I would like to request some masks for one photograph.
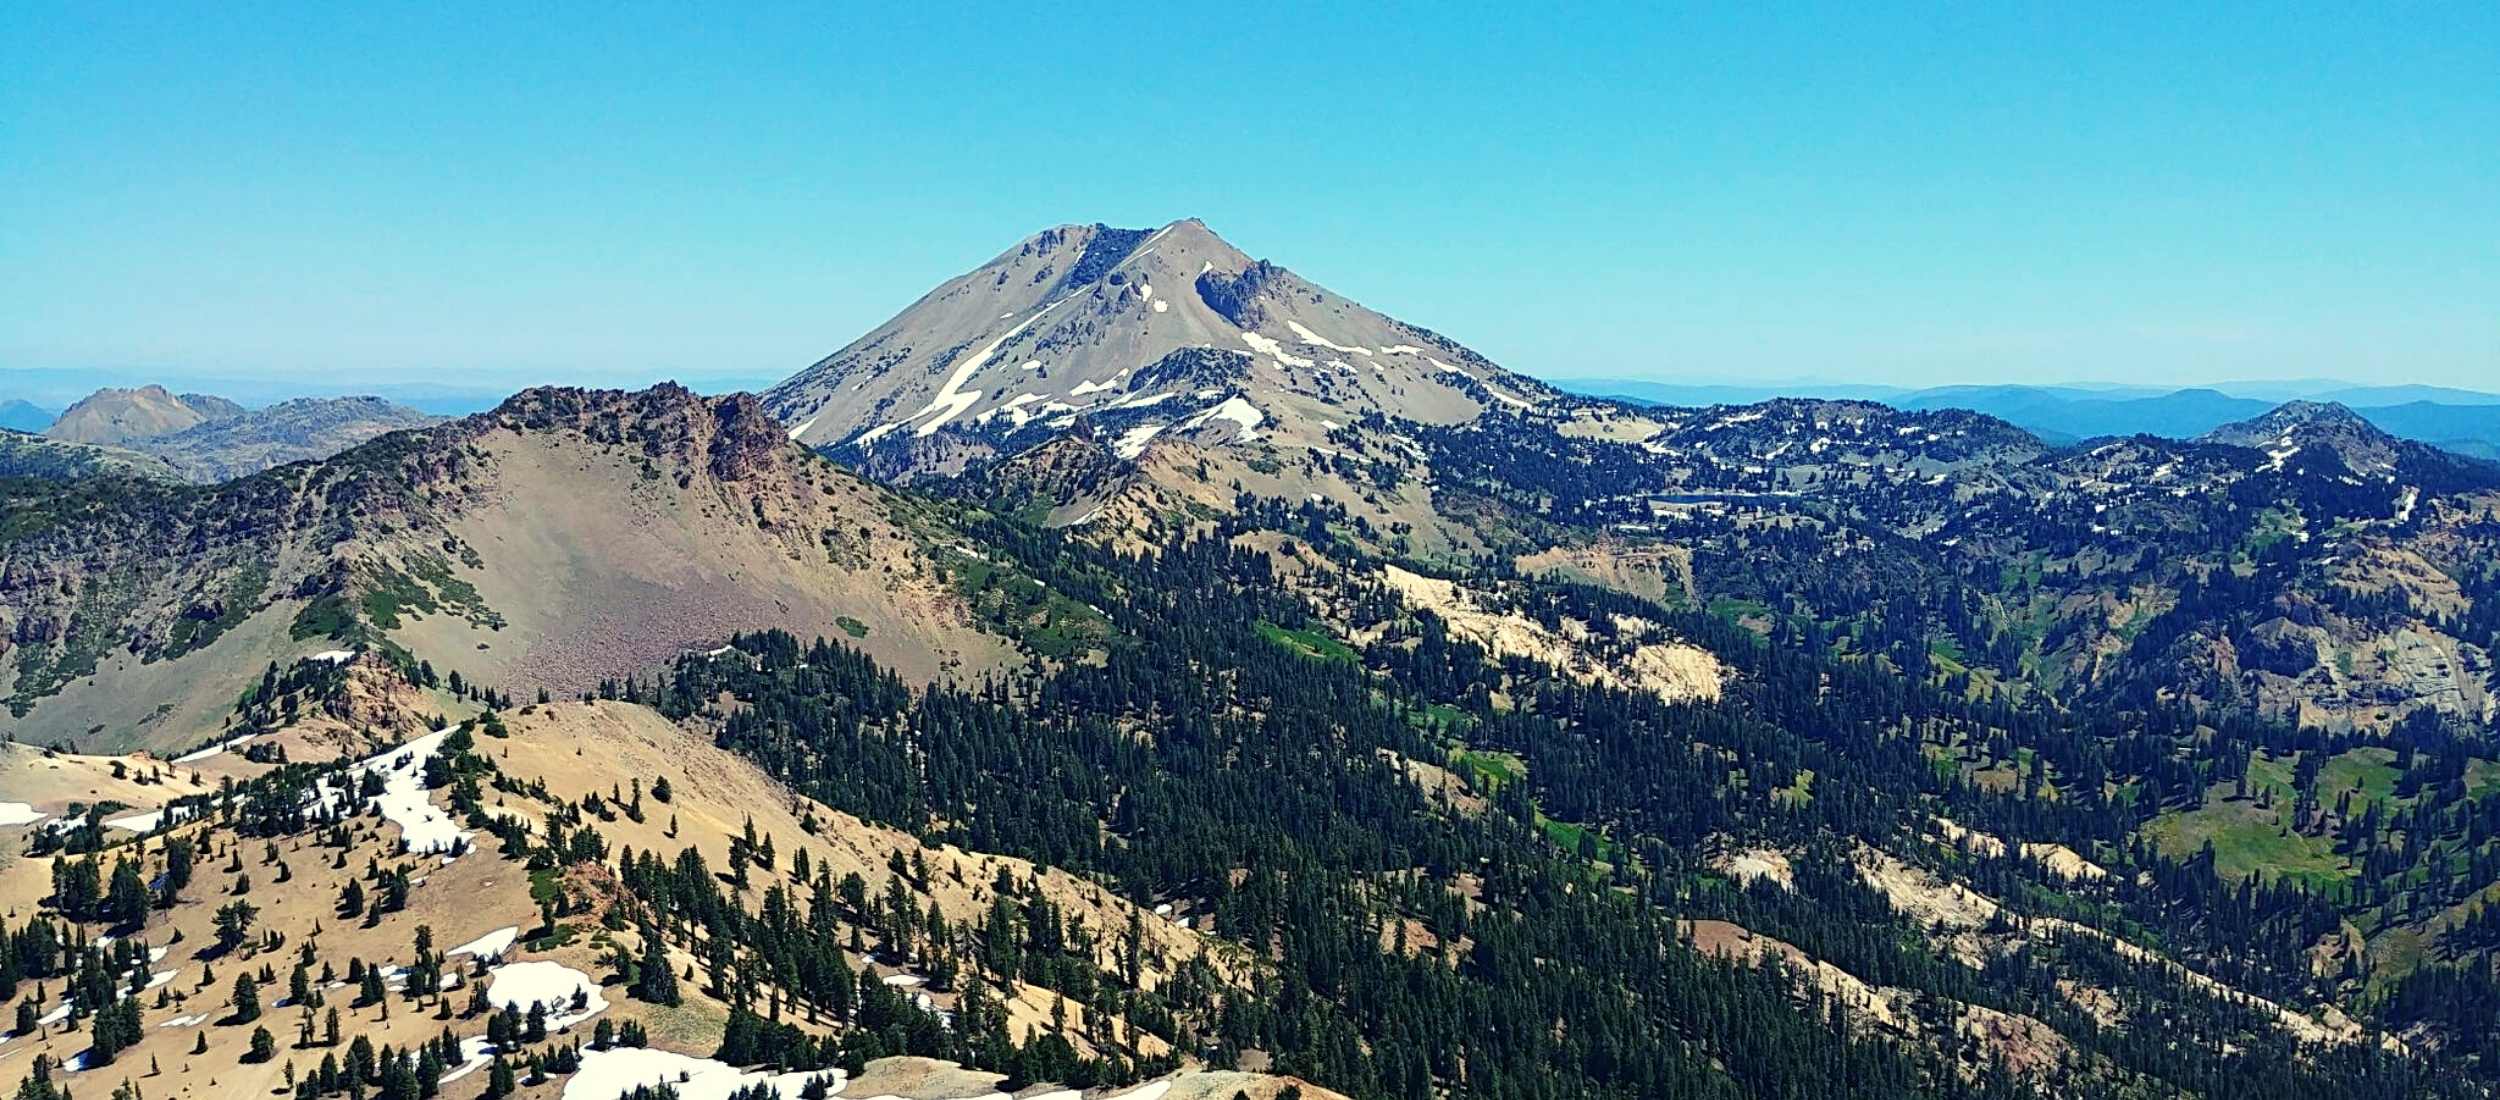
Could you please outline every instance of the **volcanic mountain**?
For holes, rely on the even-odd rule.
[[[286,463],[327,457],[390,431],[433,424],[439,418],[372,396],[291,399],[260,409],[247,409],[231,400],[204,394],[174,394],[158,385],[128,389],[108,388],[97,391],[61,415],[43,434],[59,442],[148,454],[183,480],[207,483],[240,477]]]
[[[792,446],[751,395],[707,399],[670,384],[642,392],[527,390],[491,412],[421,430],[393,433],[335,456],[204,487],[106,477],[68,483],[4,483],[10,524],[0,539],[0,684],[25,739],[75,736],[84,744],[161,747],[217,725],[246,681],[308,653],[372,649],[511,693],[584,691],[748,629],[775,626],[846,638],[915,681],[977,672],[1014,658],[1014,645],[985,630],[947,572],[963,541],[938,514]],[[1047,623],[1049,611],[1017,609],[1015,623]]]
[[[242,406],[223,398],[199,394],[176,395],[160,385],[131,388],[103,388],[64,411],[42,434],[69,442],[108,445],[126,445],[139,440],[171,434],[209,421],[244,414]]]
[[[1137,459],[1160,440],[1185,436],[1205,444],[1278,447],[1312,443],[1370,413],[1441,425],[1469,420],[1488,408],[1526,409],[1560,395],[1540,382],[1506,371],[1446,337],[1375,312],[1265,260],[1254,260],[1191,218],[1151,230],[1071,225],[1045,230],[934,290],[890,321],[768,391],[765,406],[804,444],[832,447],[842,461],[893,476],[959,472],[1085,422],[1122,458]]]

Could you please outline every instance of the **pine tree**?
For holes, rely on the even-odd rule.
[[[642,953],[637,969],[637,979],[633,992],[637,998],[650,1003],[673,1006],[682,1003],[676,976],[671,966],[663,941],[656,928],[646,925],[642,931]]]

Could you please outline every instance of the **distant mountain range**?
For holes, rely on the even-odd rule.
[[[33,424],[0,440],[0,476],[56,479],[98,472],[205,482],[224,481],[295,461],[330,456],[389,431],[433,424],[438,418],[378,397],[296,398],[253,410],[224,397],[196,393],[176,394],[159,385],[99,389],[54,418],[20,401],[5,412],[34,411],[17,419]]]
[[[1797,384],[1763,386],[1665,383],[1630,380],[1564,380],[1557,385],[1574,392],[1664,406],[1687,407],[1752,403],[1780,396],[1876,401],[1908,412],[1954,408],[1981,412],[2011,422],[2053,443],[2141,433],[2176,439],[2193,439],[2228,424],[2257,418],[2292,400],[2344,405],[2392,435],[2487,459],[2500,458],[2500,395],[2445,387],[2411,385],[2306,389],[2295,383],[2255,383],[2161,391],[2127,387],[2108,389],[2081,386],[1967,385],[1910,390],[1882,386]]]
[[[23,400],[0,401],[0,429],[24,432],[39,432],[50,425],[58,415],[54,412]]]

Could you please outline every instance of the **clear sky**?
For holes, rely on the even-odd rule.
[[[114,369],[287,379],[336,387],[386,380],[528,382],[781,377],[866,331],[936,283],[1057,222],[1151,225],[1197,215],[1239,247],[1534,374],[1709,381],[1803,377],[1911,384],[2092,379],[2145,383],[2304,376],[2500,387],[2500,5],[1966,5],[1962,9],[1729,5],[1687,10],[1222,5],[832,6],[680,5],[46,5],[0,6],[0,370]]]

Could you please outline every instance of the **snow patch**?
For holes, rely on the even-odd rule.
[[[104,824],[109,827],[118,828],[140,833],[147,833],[155,830],[168,818],[168,810],[160,809],[106,820]],[[171,811],[171,820],[175,823],[189,819],[195,812],[191,807],[174,807]]]
[[[840,1070],[782,1073],[742,1071],[719,1061],[657,1049],[619,1047],[606,1050],[584,1050],[578,1071],[565,1082],[560,1100],[614,1100],[639,1085],[667,1084],[684,1100],[724,1100],[736,1091],[758,1085],[767,1086],[785,1100],[796,1100],[812,1078],[826,1078],[829,1092],[841,1092],[846,1078]]]
[[[1163,430],[1164,425],[1143,425],[1130,429],[1118,440],[1113,449],[1120,458],[1132,460],[1140,456],[1151,439]]]
[[[968,410],[979,399],[979,394],[963,392],[962,388],[999,347],[1067,300],[1062,299],[1044,307],[957,364],[938,393],[922,410],[906,420],[915,420],[925,416],[930,418],[914,431],[924,438],[934,433],[948,421]]]
[[[490,970],[488,999],[496,1008],[513,1007],[526,1012],[533,1004],[547,1006],[549,1030],[553,1031],[586,1020],[605,1010],[607,1005],[596,982],[583,972],[557,962],[541,960],[500,965]],[[585,1007],[577,1012],[571,1009],[577,991],[585,997]]]
[[[1316,366],[1314,360],[1293,355],[1284,350],[1280,342],[1258,333],[1245,331],[1242,335],[1244,341],[1256,352],[1267,355],[1285,365],[1304,368]]]
[[[1071,389],[1070,396],[1083,397],[1093,393],[1106,392],[1121,388],[1129,371],[1123,369],[1106,380],[1099,382],[1082,382]]]
[[[0,802],[0,827],[23,825],[43,820],[49,815],[34,810],[30,804],[22,802]]]
[[[475,939],[454,947],[445,952],[446,956],[473,955],[483,958],[490,958],[502,955],[517,941],[518,926],[509,926],[486,933]]]
[[[433,804],[423,783],[424,764],[439,751],[442,743],[454,727],[447,727],[360,762],[346,774],[349,783],[360,783],[364,774],[382,775],[385,791],[376,799],[385,818],[400,826],[411,853],[450,852],[464,844],[470,834],[456,825],[450,815]]]
[[[172,762],[185,764],[198,762],[221,754],[236,746],[253,739],[255,735],[245,734],[175,758]],[[4,820],[0,824],[7,824]]]
[[[1307,344],[1322,347],[1339,353],[1360,355],[1368,357],[1374,354],[1372,350],[1362,347],[1340,345],[1314,332],[1297,321],[1288,321],[1287,326]]]
[[[1237,442],[1251,442],[1261,437],[1258,428],[1264,421],[1264,413],[1243,397],[1236,395],[1216,406],[1200,412],[1187,419],[1181,426],[1184,430],[1196,428],[1212,419],[1230,420],[1240,426]]]

